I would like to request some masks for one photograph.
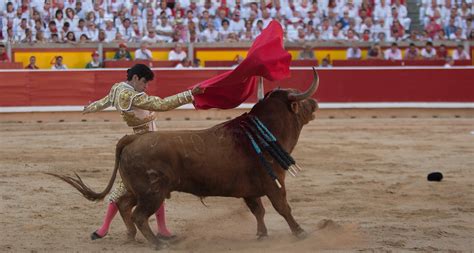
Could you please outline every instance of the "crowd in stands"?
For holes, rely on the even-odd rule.
[[[443,43],[436,49],[431,41],[427,41],[425,46],[420,50],[412,41],[403,53],[396,42],[392,42],[391,47],[383,51],[378,43],[373,44],[368,50],[366,59],[373,59],[390,60],[394,61],[399,60],[445,60],[450,57],[454,60],[470,60],[470,56],[461,43],[455,48],[449,56],[447,48]],[[346,60],[362,60],[362,51],[354,43],[346,50]]]
[[[461,41],[473,38],[472,9],[472,0],[421,0],[420,18],[425,27],[424,31],[418,32],[410,28],[412,20],[408,16],[405,0],[263,0],[257,1],[243,0],[100,0],[0,0],[0,41],[16,43],[42,43],[131,42],[216,42],[253,41],[272,20],[278,20],[284,27],[286,41],[301,42],[320,40],[339,40],[381,42],[447,40]]]

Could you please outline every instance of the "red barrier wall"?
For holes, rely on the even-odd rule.
[[[315,97],[321,102],[474,102],[474,68],[436,69],[379,69],[325,69],[319,70],[320,80],[320,87]],[[98,71],[12,71],[0,72],[0,106],[32,106],[67,105],[84,105],[105,95],[114,83],[125,79],[126,75],[124,70],[102,70]],[[167,96],[184,90],[189,86],[214,76],[226,70],[155,70],[156,79],[149,85],[148,94]],[[289,87],[303,90],[311,83],[313,73],[309,70],[292,70],[292,78],[274,83],[265,81],[265,87],[266,91],[279,86],[283,88]],[[255,102],[254,96],[246,102]]]

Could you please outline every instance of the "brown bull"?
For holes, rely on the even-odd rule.
[[[153,233],[148,224],[148,219],[159,207],[163,201],[173,191],[190,193],[201,197],[210,196],[220,196],[244,198],[245,202],[257,220],[257,236],[262,237],[267,235],[267,230],[263,219],[265,211],[260,198],[266,195],[274,207],[287,221],[294,235],[302,237],[306,234],[292,216],[290,207],[286,199],[285,172],[276,162],[272,162],[272,167],[282,187],[278,187],[258,161],[249,141],[238,125],[238,119],[234,119],[204,130],[192,131],[169,131],[151,132],[141,135],[124,136],[117,144],[115,167],[109,183],[103,192],[95,193],[79,179],[56,175],[76,188],[89,200],[98,200],[104,198],[111,189],[119,168],[124,183],[131,193],[122,197],[117,204],[131,237],[135,237],[136,231],[135,224],[150,243],[160,246],[161,242]],[[318,103],[311,97],[315,92],[319,83],[317,73],[314,71],[314,79],[310,88],[302,93],[292,90],[274,90],[252,108],[249,114],[258,117],[276,137],[284,149],[290,153],[296,145],[303,126],[313,119]],[[266,160],[273,161],[269,155]],[[136,206],[132,214],[132,207]]]

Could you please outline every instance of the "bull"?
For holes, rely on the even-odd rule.
[[[261,238],[267,236],[267,230],[264,220],[265,211],[260,197],[267,196],[278,213],[283,216],[295,236],[301,238],[307,235],[291,214],[291,209],[286,198],[285,176],[286,172],[268,155],[271,166],[281,185],[276,185],[259,163],[249,141],[242,132],[237,123],[237,118],[204,130],[163,131],[146,133],[141,135],[128,135],[120,139],[116,147],[115,162],[113,173],[105,190],[98,194],[86,186],[77,174],[77,179],[71,177],[53,174],[71,185],[81,192],[84,197],[90,200],[101,200],[110,192],[118,170],[129,193],[118,200],[118,207],[126,226],[130,237],[134,238],[138,228],[147,240],[158,247],[163,246],[163,242],[153,234],[148,223],[149,218],[173,191],[189,193],[200,197],[219,196],[242,198],[257,220],[257,236]],[[314,69],[314,79],[308,90],[301,92],[291,89],[276,89],[266,94],[264,98],[255,105],[248,114],[259,118],[275,136],[286,151],[291,153],[296,145],[303,126],[315,118],[314,114],[318,108],[317,101],[311,97],[316,92],[319,82],[318,74]]]

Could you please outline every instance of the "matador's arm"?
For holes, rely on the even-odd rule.
[[[176,108],[182,105],[187,104],[193,101],[193,96],[191,90],[182,92],[175,95],[164,98],[163,99],[159,97],[155,96],[150,96],[145,93],[134,93],[134,91],[125,91],[120,94],[120,101],[125,103],[122,105],[121,103],[121,108],[126,109],[130,105],[129,101],[131,100],[131,105],[134,107],[146,110],[153,111],[168,111]]]
[[[105,109],[111,106],[111,102],[109,98],[109,95],[108,95],[103,98],[92,103],[85,107],[84,108],[83,113],[90,113],[100,111]]]

